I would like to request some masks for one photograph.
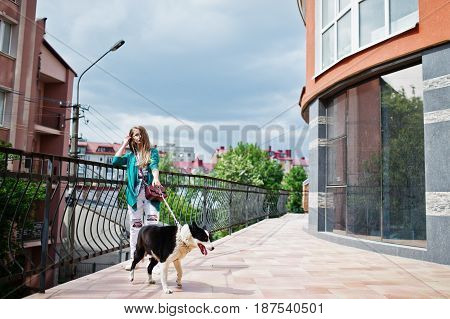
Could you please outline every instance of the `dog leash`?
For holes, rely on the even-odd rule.
[[[158,187],[157,187],[160,192],[161,197],[163,200],[165,204],[172,216],[178,228],[181,228],[181,225],[176,218],[175,214],[174,213],[167,202],[160,188]]]
[[[157,188],[159,190],[161,198],[162,198],[165,204],[172,216],[179,230],[181,227],[181,225],[176,218],[174,213],[165,199],[163,194],[159,186],[155,186],[155,188]],[[142,181],[143,182],[145,186],[149,186],[147,182],[146,182],[144,178]]]

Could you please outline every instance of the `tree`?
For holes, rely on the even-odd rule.
[[[170,153],[166,153],[165,156],[161,156],[160,159],[160,161],[158,166],[160,171],[171,172],[175,172],[177,171],[174,165],[173,164],[173,159]]]
[[[289,211],[293,213],[303,213],[302,202],[302,191],[303,183],[307,178],[307,174],[302,166],[294,166],[284,177],[282,184],[284,189],[294,192],[290,194],[287,205]]]
[[[22,258],[23,249],[22,244],[22,236],[33,229],[33,223],[36,214],[37,204],[45,199],[45,182],[42,180],[32,180],[27,177],[23,178],[7,177],[6,174],[8,170],[7,162],[11,163],[20,159],[17,155],[7,154],[0,151],[0,216],[0,261],[3,266],[14,266],[13,259],[17,260]],[[0,141],[0,147],[11,147],[11,144]],[[0,270],[0,278],[5,274],[5,267]]]
[[[277,162],[269,158],[266,152],[255,145],[240,142],[236,147],[231,149],[219,159],[214,171],[214,175],[219,178],[269,188],[280,188],[283,176],[283,171],[281,165]]]

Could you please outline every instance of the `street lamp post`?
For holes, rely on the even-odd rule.
[[[76,103],[73,107],[72,116],[71,138],[69,155],[76,160],[78,157],[78,152],[79,118],[80,107],[79,98],[79,89],[80,81],[84,74],[94,66],[98,62],[109,53],[115,51],[121,47],[125,42],[124,40],[120,40],[85,70],[82,73],[78,79],[77,86],[77,92]],[[69,171],[72,178],[71,182],[69,184],[69,191],[67,205],[67,211],[66,228],[68,232],[69,254],[73,257],[74,250],[75,222],[75,205],[76,193],[75,189],[78,170],[78,165],[76,165],[76,161],[71,161]],[[69,267],[71,278],[73,275],[73,267]]]
[[[89,70],[98,62],[110,52],[115,51],[121,47],[125,42],[124,40],[120,40],[112,47],[93,63],[84,71],[82,73],[78,79],[77,84],[77,98],[76,105],[73,106],[72,127],[71,141],[70,148],[70,156],[74,158],[78,158],[78,147],[79,115],[80,106],[79,101],[79,87],[81,79],[85,73]]]

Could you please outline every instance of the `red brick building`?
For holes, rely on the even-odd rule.
[[[67,106],[71,104],[73,83],[76,73],[53,48],[44,38],[46,18],[36,20],[36,0],[9,1],[0,1],[0,140],[11,143],[12,147],[24,150],[66,156],[68,152],[69,142],[69,126],[70,110]]]

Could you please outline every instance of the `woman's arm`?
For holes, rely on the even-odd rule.
[[[129,142],[129,141],[131,138],[130,136],[126,136],[124,139],[122,144],[118,151],[116,152],[115,156],[118,157],[122,156],[125,152],[125,150]]]
[[[153,170],[152,171],[153,178],[152,185],[157,186],[161,185],[161,184],[159,180],[159,170],[157,169]]]
[[[157,149],[155,148],[154,147],[151,151],[151,157],[150,168],[152,172],[153,178],[152,185],[158,186],[162,184],[160,183],[159,178],[159,153]]]
[[[126,148],[131,137],[130,136],[126,136],[124,139],[122,144],[119,149],[114,156],[112,161],[112,165],[126,165],[127,163],[127,157],[125,156],[124,155]]]

